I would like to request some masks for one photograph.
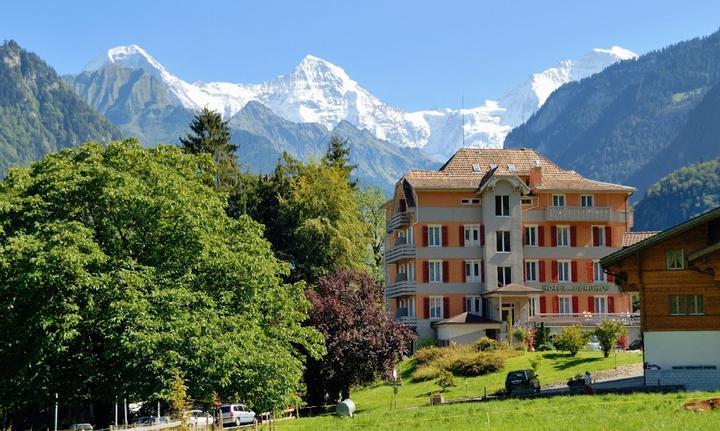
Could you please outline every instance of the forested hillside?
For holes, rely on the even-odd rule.
[[[635,206],[635,230],[660,230],[665,229],[716,207],[720,206],[720,159],[717,159],[684,167],[664,177],[647,191],[647,195]]]
[[[720,32],[709,36],[680,43],[643,55],[637,59],[620,62],[589,78],[565,85],[552,94],[540,110],[530,118],[526,124],[513,130],[505,141],[506,147],[526,147],[536,148],[562,166],[572,168],[591,178],[636,186],[641,191],[637,197],[642,197],[644,190],[664,175],[681,166],[720,155],[720,147],[716,141],[720,105]]]
[[[4,175],[10,166],[25,164],[40,158],[45,154],[64,148],[73,147],[88,141],[106,141],[120,136],[120,132],[109,122],[87,105],[73,93],[54,71],[36,55],[23,50],[16,42],[9,41],[0,46],[0,177]]]

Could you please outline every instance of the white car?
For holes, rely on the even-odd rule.
[[[233,424],[237,426],[245,424],[251,424],[255,422],[255,413],[244,405],[242,404],[226,404],[221,406],[223,424]]]
[[[208,413],[201,410],[191,410],[184,413],[187,418],[188,425],[195,427],[204,427],[209,426],[213,424],[213,420],[212,416]]]

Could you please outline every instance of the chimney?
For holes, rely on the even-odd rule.
[[[529,185],[532,188],[542,184],[542,169],[539,160],[535,160],[530,170]]]

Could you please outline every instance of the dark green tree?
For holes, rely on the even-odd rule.
[[[334,135],[330,139],[326,153],[322,160],[323,164],[340,170],[345,176],[351,187],[356,188],[358,182],[350,180],[352,172],[356,169],[357,165],[350,164],[350,148],[348,140]]]

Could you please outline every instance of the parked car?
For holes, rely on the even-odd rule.
[[[141,417],[137,419],[134,423],[134,425],[153,425],[171,423],[171,418],[167,416],[159,416],[161,417],[153,416],[147,416],[145,417]]]
[[[89,423],[75,423],[77,424],[72,424],[70,428],[71,431],[91,431],[95,428]]]
[[[628,349],[629,350],[639,350],[643,349],[643,342],[641,339],[637,339],[635,340],[629,344]]]
[[[599,351],[602,349],[598,338],[594,335],[593,335],[588,342],[586,348],[586,350],[591,351]]]
[[[213,421],[213,417],[207,412],[200,410],[196,409],[185,412],[185,417],[187,417],[187,421],[188,425],[196,427],[202,427],[212,425]]]
[[[535,393],[540,392],[540,385],[539,380],[532,370],[527,369],[525,370],[518,370],[509,372],[506,377],[505,388],[508,395],[513,395],[525,393]]]
[[[237,425],[250,424],[255,421],[255,413],[244,405],[242,404],[226,404],[221,406],[223,424],[233,424]]]

